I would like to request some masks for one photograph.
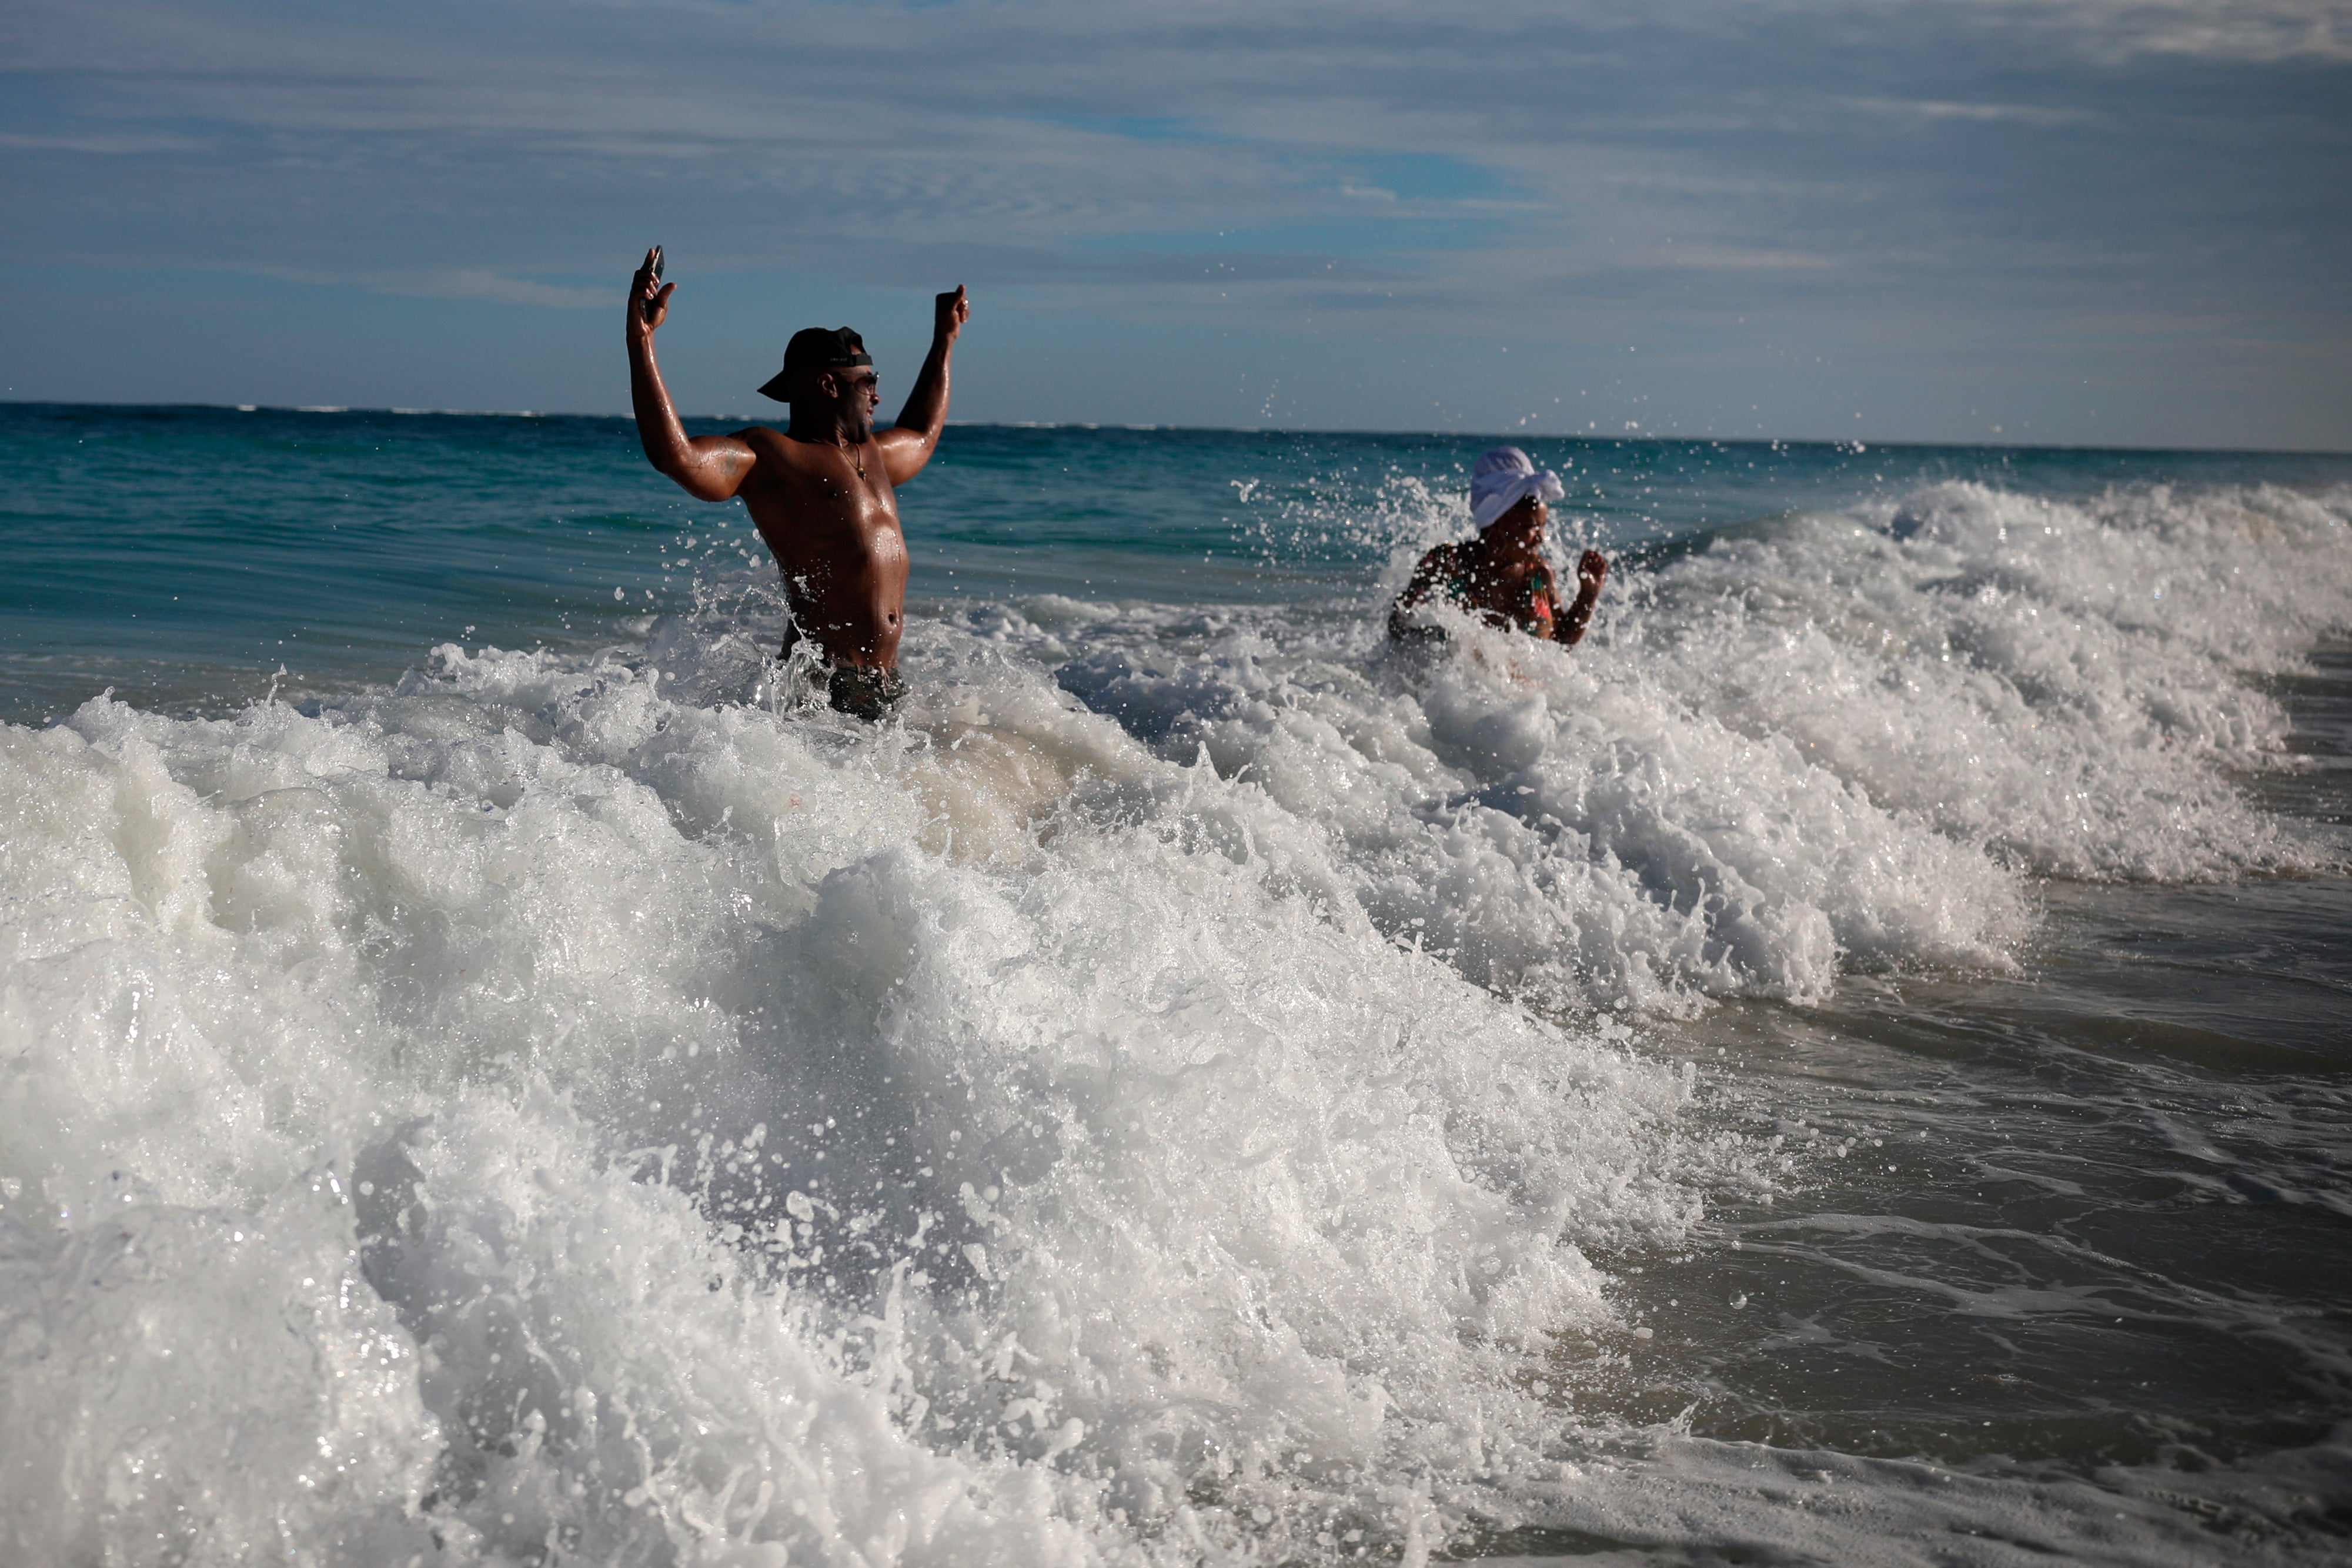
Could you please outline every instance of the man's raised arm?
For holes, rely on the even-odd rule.
[[[633,279],[627,308],[627,347],[631,371],[633,406],[643,448],[651,465],[699,500],[719,501],[732,497],[756,460],[751,446],[730,435],[688,438],[665,387],[654,355],[653,334],[666,319],[667,302],[677,285],[656,286],[654,273],[655,255],[651,249]]]
[[[878,434],[891,484],[902,484],[920,471],[931,456],[945,422],[950,401],[950,361],[953,345],[971,312],[966,288],[960,284],[955,290],[935,297],[934,339],[894,429]]]

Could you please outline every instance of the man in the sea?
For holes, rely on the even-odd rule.
[[[908,564],[893,489],[920,471],[935,451],[950,404],[950,356],[970,308],[963,287],[936,297],[933,340],[894,429],[876,432],[878,379],[858,334],[849,329],[804,329],[789,340],[781,371],[758,391],[792,407],[784,432],[755,425],[726,435],[687,437],[655,361],[654,339],[676,285],[659,283],[656,252],[649,251],[631,287],[626,314],[634,410],[643,447],[651,465],[699,500],[740,498],[783,573],[792,619],[782,653],[806,638],[824,667],[832,706],[869,721],[885,717],[906,695],[897,666]]]
[[[1441,545],[1425,553],[1391,612],[1389,632],[1401,641],[1442,641],[1444,631],[1410,612],[1433,595],[1440,595],[1494,626],[1517,628],[1537,637],[1572,646],[1584,635],[1608,570],[1608,561],[1597,550],[1583,550],[1578,567],[1578,592],[1572,603],[1561,606],[1549,568],[1540,553],[1549,516],[1546,502],[1562,497],[1565,488],[1552,471],[1537,469],[1520,448],[1504,446],[1488,450],[1475,465],[1471,511],[1481,530],[1474,539]]]

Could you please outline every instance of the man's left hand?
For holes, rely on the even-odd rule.
[[[935,337],[950,341],[956,338],[970,314],[970,303],[965,287],[960,284],[953,291],[938,295],[935,299]]]

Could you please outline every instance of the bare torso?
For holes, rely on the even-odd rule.
[[[734,433],[757,458],[737,492],[782,570],[796,628],[814,642],[828,663],[864,668],[894,666],[902,631],[908,559],[887,465],[876,440],[848,451],[837,444],[805,442],[763,426]]]

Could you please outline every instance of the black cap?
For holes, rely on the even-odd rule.
[[[811,328],[797,331],[789,341],[780,373],[757,389],[763,395],[779,402],[791,402],[793,388],[806,375],[828,370],[872,364],[859,334],[848,327],[830,329]]]

